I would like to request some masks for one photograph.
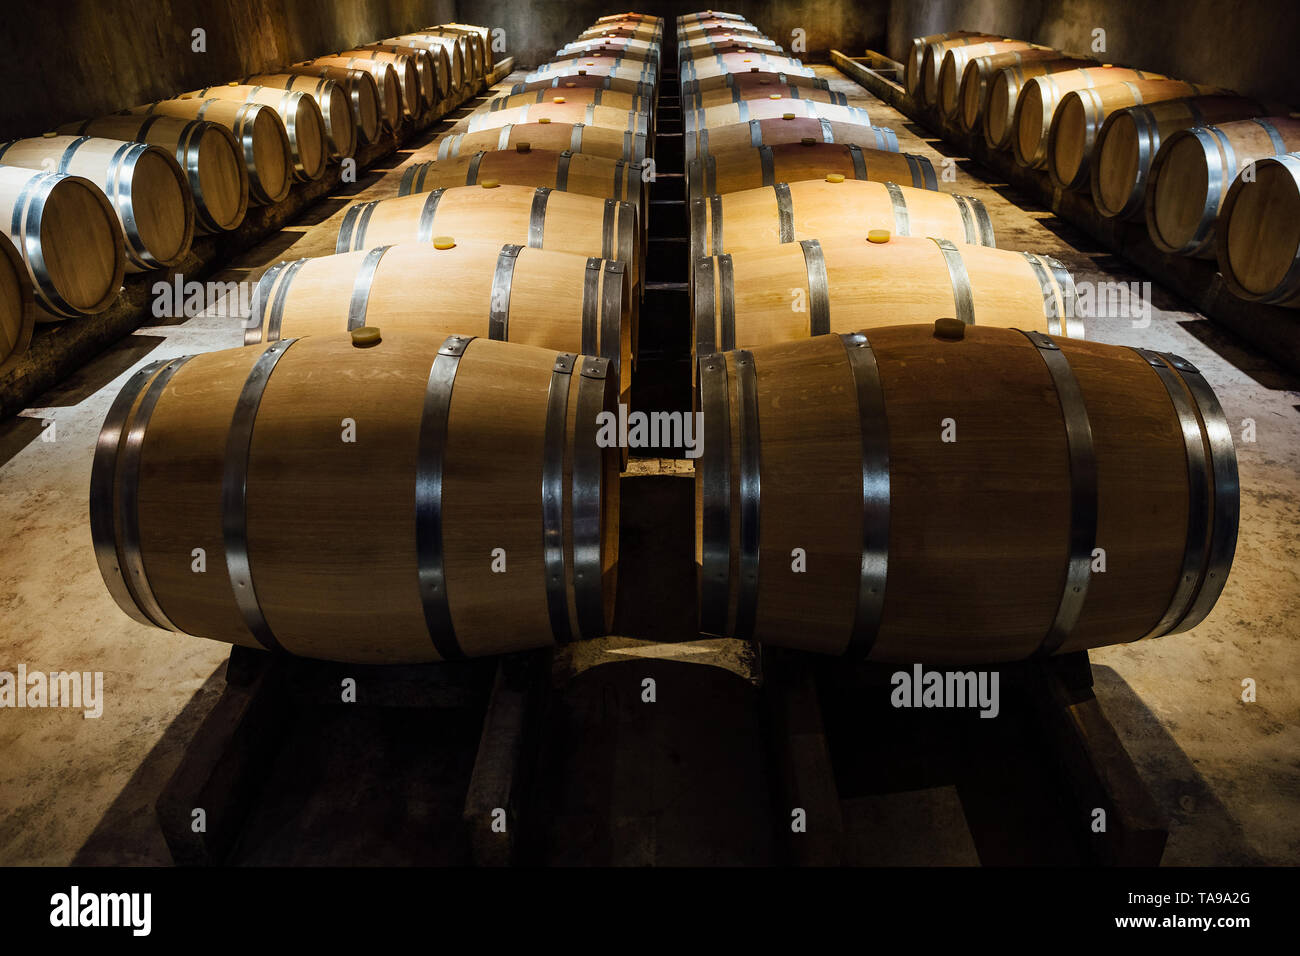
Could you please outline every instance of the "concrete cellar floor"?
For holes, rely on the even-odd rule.
[[[228,646],[139,626],[118,610],[99,577],[86,520],[92,448],[111,400],[133,370],[153,360],[242,344],[238,319],[207,316],[144,327],[0,427],[0,669],[104,671],[104,715],[95,721],[68,709],[0,710],[0,864],[167,863],[170,859],[153,817],[152,802],[181,757],[182,746],[219,695]],[[1138,329],[1127,319],[1091,319],[1088,338],[1179,353],[1202,369],[1233,423],[1241,478],[1241,526],[1233,572],[1212,615],[1191,633],[1092,652],[1098,697],[1171,824],[1166,864],[1300,864],[1300,382],[1184,306],[1173,291],[1155,286],[1150,327]],[[1144,276],[1014,190],[992,180],[912,122],[828,67],[818,69],[880,124],[896,129],[902,150],[954,162],[956,180],[943,188],[979,197],[989,210],[1000,247],[1051,254],[1073,271],[1078,281],[1144,281]],[[250,280],[281,259],[330,254],[343,210],[350,202],[393,196],[405,165],[435,157],[437,139],[479,102],[472,101],[418,143],[368,171],[351,190],[322,200],[297,221],[231,264],[215,281]],[[1243,680],[1250,678],[1258,689],[1255,703],[1242,702]],[[1255,421],[1256,441],[1240,441],[1245,419]],[[52,420],[55,441],[40,437]]]

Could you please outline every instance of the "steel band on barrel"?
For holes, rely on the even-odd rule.
[[[369,297],[373,284],[374,276],[380,260],[391,246],[387,245],[370,250],[364,257],[355,279],[348,312],[348,329],[353,330],[365,326]]]
[[[731,255],[723,253],[717,256],[720,299],[720,336],[719,347],[724,351],[729,351],[735,348],[735,309],[734,264]]]
[[[789,185],[785,183],[776,183],[773,187],[777,206],[778,222],[778,241],[783,244],[794,241],[794,229],[792,199]]]
[[[624,262],[613,260],[605,260],[602,284],[600,334],[599,349],[587,354],[598,354],[607,359],[615,374],[616,380],[621,380],[621,358],[623,299],[623,286],[626,270]]]
[[[434,649],[443,660],[463,659],[465,655],[456,637],[448,603],[442,533],[443,520],[442,501],[444,466],[448,441],[448,421],[454,383],[460,361],[473,337],[454,335],[444,341],[433,361],[424,395],[415,481],[415,524],[418,584],[426,626]]]
[[[568,611],[566,587],[566,567],[564,543],[564,503],[563,488],[568,398],[576,356],[572,353],[560,353],[556,357],[548,390],[545,425],[541,493],[543,537],[543,557],[548,614],[553,637],[557,643],[564,644],[573,640]]]
[[[704,354],[699,360],[698,371],[701,402],[707,438],[697,467],[701,468],[701,523],[700,628],[703,633],[726,635],[731,584],[730,559],[731,505],[731,453],[729,388],[726,356],[719,354]]]
[[[774,185],[776,180],[774,170],[774,155],[771,147],[766,145],[761,147],[757,150],[760,162],[761,174],[761,181],[763,186],[770,186]]]
[[[572,472],[570,501],[575,610],[578,635],[584,638],[599,636],[604,632],[603,569],[602,564],[602,513],[605,494],[602,450],[596,442],[598,416],[604,410],[608,373],[613,363],[608,359],[585,355],[581,358],[572,453]],[[618,345],[615,334],[613,348],[617,354]],[[609,263],[618,267],[621,278],[621,263]],[[607,273],[606,284],[614,284]]]
[[[1049,335],[1063,335],[1063,329],[1054,282],[1047,266],[1035,254],[1027,252],[1020,252],[1021,256],[1027,261],[1039,282],[1042,292],[1044,317]]]
[[[867,336],[863,332],[839,335],[845,349],[858,408],[862,447],[861,489],[862,493],[861,548],[858,593],[854,620],[845,652],[861,659],[869,656],[877,637],[882,616],[888,568],[890,515],[890,476],[889,435],[883,389],[877,361]]]
[[[867,180],[868,177],[866,168],[865,157],[860,146],[853,144],[848,144],[846,147],[849,153],[854,169],[854,176],[855,180]]]
[[[465,183],[467,185],[474,185],[478,182],[479,170],[483,159],[485,155],[485,151],[479,149],[471,158],[467,168],[467,173]]]
[[[737,416],[739,426],[739,536],[740,544],[738,593],[735,632],[737,638],[744,640],[752,638],[756,616],[760,562],[761,448],[758,413],[756,371],[752,354],[746,350],[735,351],[733,358],[736,377]]]
[[[265,649],[279,652],[284,650],[266,620],[256,594],[247,542],[247,480],[252,438],[259,406],[267,384],[279,360],[298,339],[289,339],[271,344],[255,362],[245,382],[235,408],[228,435],[222,485],[222,527],[226,563],[235,602],[248,630]]]
[[[804,257],[808,285],[809,299],[808,304],[810,335],[814,336],[826,334],[830,331],[830,302],[829,283],[823,250],[817,239],[806,239],[800,241]]]
[[[522,246],[515,244],[505,244],[500,249],[494,272],[491,290],[489,316],[489,336],[491,340],[503,341],[508,339],[508,329],[511,291],[514,271]]]
[[[568,179],[573,153],[571,150],[562,150],[558,158],[557,163],[555,186],[554,188],[561,191],[567,190]]]
[[[598,257],[589,257],[586,262],[583,285],[581,329],[581,349],[584,354],[595,354],[598,322],[597,309],[599,294],[598,288],[602,265],[605,260]]]
[[[1046,366],[1055,388],[1063,420],[1069,461],[1070,503],[1069,551],[1062,594],[1053,620],[1035,656],[1046,657],[1058,651],[1075,628],[1087,596],[1093,550],[1096,544],[1098,505],[1097,465],[1089,417],[1080,386],[1067,358],[1050,336],[1038,332],[1021,330],[1035,348]]]
[[[905,196],[899,186],[891,181],[883,184],[889,196],[896,235],[907,237],[911,236],[910,227],[910,219]],[[960,209],[960,197],[954,197],[957,201]],[[963,222],[967,217],[963,211]]]
[[[972,290],[967,270],[960,251],[956,245],[949,240],[931,237],[941,251],[949,272],[953,292],[956,317],[967,325],[975,325],[975,313]]]
[[[284,307],[289,287],[297,273],[310,260],[303,258],[290,263],[285,269],[282,279],[271,304],[271,309],[268,319],[266,341],[271,342],[278,341],[281,337],[281,330]]]

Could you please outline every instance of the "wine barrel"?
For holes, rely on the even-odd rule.
[[[1045,164],[1054,182],[1063,188],[1076,189],[1086,188],[1090,180],[1090,162],[1097,136],[1107,117],[1117,110],[1137,105],[1158,103],[1200,95],[1223,94],[1222,90],[1175,80],[1146,80],[1092,87],[1073,91],[1064,95],[1054,113],[1048,133]]]
[[[249,179],[239,144],[229,129],[216,123],[159,116],[144,117],[118,114],[66,125],[59,129],[60,133],[147,143],[167,150],[174,156],[184,173],[188,190],[193,200],[197,230],[207,234],[233,230],[244,220],[249,199]]]
[[[1119,110],[1109,114],[1096,136],[1091,166],[1090,187],[1097,211],[1107,218],[1141,218],[1151,164],[1160,147],[1162,137],[1179,130],[1265,114],[1266,110],[1254,100],[1233,95],[1212,95],[1171,100]]]
[[[966,325],[994,325],[1083,337],[1071,275],[1053,258],[934,238],[907,238],[875,234],[870,238],[807,239],[695,260],[692,287],[694,338],[697,355],[902,322],[929,322],[952,315]]]
[[[290,74],[257,74],[244,78],[245,85],[309,93],[317,103],[323,119],[330,159],[338,161],[355,154],[358,138],[358,123],[353,111],[353,98],[343,85],[325,77],[315,78]],[[371,100],[369,121],[371,134],[376,133],[378,124],[377,101]],[[365,75],[350,71],[355,75]],[[362,87],[358,84],[358,92]]]
[[[1216,222],[1225,193],[1241,170],[1257,160],[1300,149],[1300,119],[1270,116],[1175,132],[1164,141],[1153,161],[1144,203],[1148,232],[1154,244],[1164,252],[1206,258],[1215,256]]]
[[[175,265],[188,254],[194,234],[195,216],[194,205],[184,173],[169,151],[149,144],[86,136],[52,134],[0,144],[0,164],[81,176],[98,185],[115,210],[124,235],[127,271],[140,272]]]
[[[679,65],[681,82],[697,81],[730,73],[742,73],[756,70],[760,72],[773,72],[811,76],[815,75],[812,69],[803,65],[799,59],[792,58],[755,51],[748,53],[722,53],[710,58],[689,61]]]
[[[401,242],[431,242],[442,236],[458,239],[490,239],[553,250],[625,261],[634,287],[640,294],[640,267],[637,207],[632,203],[562,192],[555,189],[487,184],[436,189],[430,193],[379,200],[353,205],[344,215],[335,252],[348,252]]]
[[[948,48],[943,55],[937,81],[937,95],[934,103],[943,117],[955,121],[961,105],[961,85],[966,67],[973,59],[1000,54],[1036,51],[1060,56],[1059,52],[1039,45],[1017,40],[998,40]]]
[[[897,236],[920,236],[942,238],[961,243],[995,246],[993,229],[985,206],[975,198],[885,183],[828,177],[729,193],[696,200],[691,205],[691,261],[703,256],[746,252],[807,239],[860,241],[874,230],[886,230]]]
[[[441,37],[453,40],[461,50],[462,61],[464,65],[464,77],[466,85],[475,85],[484,77],[485,71],[483,67],[482,56],[477,46],[470,37],[459,31],[451,30],[441,27],[429,27],[418,31],[417,35],[422,36]]]
[[[495,65],[492,44],[491,32],[488,27],[470,24],[457,23],[440,24],[442,30],[458,32],[464,35],[471,45],[475,47],[480,66],[479,72],[481,76],[485,78],[493,72]]]
[[[201,100],[219,99],[242,103],[258,103],[276,110],[284,124],[292,155],[294,177],[300,181],[315,181],[323,176],[328,160],[328,136],[322,112],[312,95],[303,92],[229,83],[224,86],[207,88],[187,94]]]
[[[7,234],[0,233],[0,375],[15,366],[29,346],[35,323],[35,307],[31,279],[21,256]]]
[[[309,335],[330,334],[371,325],[387,330],[450,334],[459,333],[605,357],[624,401],[630,390],[633,305],[632,287],[624,262],[485,241],[459,241],[449,250],[427,243],[410,243],[275,264],[264,273],[253,295],[253,325],[245,331],[245,345]]]
[[[856,106],[830,104],[809,99],[773,97],[744,100],[698,110],[686,111],[683,116],[684,130],[688,132],[701,129],[747,123],[752,119],[776,119],[806,117],[870,126],[870,119],[866,110]]]
[[[1232,562],[1239,514],[1238,478],[1230,430],[1212,390],[1194,366],[1177,356],[1002,328],[947,323],[907,325],[816,338],[708,357],[699,366],[705,434],[712,436],[696,464],[697,551],[702,632],[878,661],[971,665],[1066,653],[1189,630],[1207,616],[1221,592]],[[808,573],[791,574],[793,549],[804,556]],[[1091,573],[1098,547],[1105,554],[1105,573]],[[941,428],[951,421],[957,440],[941,441]]]
[[[1042,74],[1026,81],[1017,101],[1013,118],[1014,134],[1010,139],[1017,164],[1033,168],[1043,168],[1047,163],[1048,138],[1052,119],[1064,96],[1071,91],[1099,86],[1108,86],[1131,82],[1167,79],[1158,74],[1123,68],[1104,67],[1089,67],[1057,73]]]
[[[442,99],[450,94],[448,69],[442,66],[439,61],[445,57],[445,50],[435,52],[406,43],[386,42],[363,44],[361,49],[374,50],[402,56],[408,56],[414,61],[422,99],[426,112],[433,109]]]
[[[906,90],[914,99],[918,97],[918,88],[921,81],[921,72],[926,49],[929,44],[971,37],[983,37],[987,35],[971,31],[951,31],[953,32],[935,34],[913,38],[907,55],[904,61],[904,85]]]
[[[653,93],[628,93],[604,89],[599,87],[571,88],[550,86],[534,90],[497,96],[486,104],[486,109],[494,112],[532,104],[555,103],[567,103],[590,104],[629,111],[652,112],[655,106]]]
[[[620,49],[653,54],[656,58],[663,51],[658,41],[626,36],[604,36],[587,39],[580,38],[561,47],[556,54],[584,53],[600,49]]]
[[[565,90],[586,89],[597,89],[621,92],[655,99],[656,91],[654,84],[616,77],[581,74],[574,72],[536,80],[515,83],[510,89],[510,94],[519,94],[541,90],[554,90],[561,93]]]
[[[889,128],[807,117],[752,119],[745,123],[687,131],[684,135],[684,150],[687,161],[712,151],[727,152],[743,148],[805,142],[850,144],[869,149],[897,152],[899,148],[896,133]]]
[[[746,101],[778,98],[785,99],[799,99],[843,106],[849,105],[846,94],[828,90],[804,87],[787,83],[780,83],[770,78],[768,74],[758,74],[764,78],[756,82],[742,83],[707,91],[698,91],[683,98],[683,109],[688,110],[698,110],[728,104],[736,104]],[[739,74],[738,79],[746,78],[755,74]]]
[[[1226,195],[1220,215],[1216,252],[1224,282],[1233,293],[1242,299],[1300,309],[1300,154],[1285,153],[1253,161],[1253,176],[1238,175]]]
[[[691,81],[683,81],[680,85],[683,108],[699,108],[706,104],[698,102],[692,105],[688,98],[718,90],[742,90],[740,98],[753,98],[743,95],[745,91],[775,83],[783,87],[798,87],[801,91],[810,90],[829,91],[829,82],[824,78],[811,75],[766,71],[755,67],[751,70],[734,73],[727,73]],[[771,91],[764,89],[762,95],[768,95]]]
[[[985,112],[988,106],[991,83],[1003,70],[1034,64],[1066,63],[1060,69],[1072,69],[1097,64],[1093,60],[1081,58],[1065,58],[1059,51],[1035,48],[985,56],[977,56],[967,62],[962,74],[958,94],[958,107],[953,118],[964,132],[973,133],[983,129]]]
[[[10,238],[22,256],[34,290],[35,302],[45,311],[36,316],[37,322],[101,313],[115,301],[122,284],[126,263],[123,232],[116,213],[103,191],[93,182],[83,177],[0,165],[0,222],[8,224]]]
[[[920,64],[918,84],[912,93],[921,106],[937,107],[939,91],[939,74],[946,51],[956,47],[978,45],[985,45],[990,42],[1012,42],[1009,38],[986,34],[972,34],[925,43]]]
[[[386,49],[358,47],[335,54],[331,59],[341,59],[347,61],[370,59],[386,63],[392,67],[396,74],[401,93],[403,115],[413,121],[419,121],[432,105],[425,96],[417,61],[413,53],[394,53]]]
[[[985,139],[989,146],[996,149],[1011,148],[1015,133],[1015,115],[1020,96],[1027,82],[1035,77],[1056,73],[1071,72],[1081,68],[1102,69],[1092,60],[1075,57],[1063,57],[1054,59],[1035,60],[1002,69],[990,79],[983,107],[984,114],[981,122]]]
[[[656,48],[643,48],[624,46],[613,44],[594,44],[574,49],[565,47],[558,50],[552,56],[550,62],[554,64],[562,64],[566,62],[595,58],[608,58],[622,61],[626,64],[643,64],[656,70],[660,64],[660,51]]]
[[[739,36],[725,34],[704,34],[679,40],[678,47],[679,62],[713,57],[720,53],[752,51],[787,56],[783,47],[772,40],[755,35]]]
[[[744,24],[749,22],[740,14],[709,10],[711,11],[702,11],[679,15],[677,19],[678,29],[695,23],[706,22],[710,20],[724,20]],[[607,18],[601,18],[598,22],[602,22]]]
[[[157,362],[135,374],[114,401],[97,442],[90,489],[91,536],[104,582],[123,611],[141,623],[245,646],[315,658],[362,663],[411,663],[508,652],[597,636],[611,627],[617,560],[619,450],[597,445],[598,413],[616,411],[616,393],[606,360],[488,339],[378,330],[378,343],[360,348],[373,333],[308,337]],[[196,547],[206,552],[207,573],[192,573],[190,553]],[[358,441],[341,440],[340,421],[354,422]]]
[[[239,146],[247,175],[249,201],[259,205],[275,204],[286,198],[291,188],[294,161],[286,128],[275,109],[258,103],[236,102],[220,98],[181,97],[137,107],[128,112],[140,116],[167,116],[177,119],[195,119],[218,123],[230,131]]]
[[[661,39],[661,31],[655,26],[643,24],[635,25],[630,22],[589,27],[577,36],[579,40],[592,39],[604,37],[627,37],[639,39],[649,42]]]
[[[542,64],[524,77],[525,82],[548,78],[561,74],[568,74],[608,76],[653,84],[657,82],[657,69],[653,64],[628,61],[612,57],[593,58]]]
[[[527,144],[533,148],[561,151],[566,150],[622,160],[639,165],[647,158],[647,136],[631,131],[579,124],[538,122],[505,126],[499,129],[445,136],[440,141],[437,156],[440,160],[485,150],[507,150]]]
[[[708,153],[686,163],[686,180],[688,201],[706,196],[811,179],[821,179],[828,175],[842,175],[847,179],[893,182],[918,188],[937,190],[937,178],[931,162],[925,156],[862,148],[851,144],[828,144],[806,141],[796,144],[786,144]]]
[[[396,89],[396,77],[394,72],[390,100],[382,95],[374,74],[367,70],[325,65],[299,65],[284,68],[282,75],[309,78],[314,77],[331,80],[342,86],[348,96],[358,137],[362,142],[373,143],[379,138],[384,124],[394,125],[401,120],[400,95]]]
[[[677,37],[691,37],[721,33],[727,33],[740,36],[764,37],[763,33],[754,25],[745,21],[708,20],[694,23],[678,29]]]
[[[459,93],[471,82],[464,56],[464,45],[452,37],[423,34],[406,34],[384,40],[385,44],[396,46],[425,50],[437,59],[444,80],[442,84],[444,91],[451,93]]]
[[[544,122],[560,124],[580,124],[586,127],[602,127],[617,131],[631,131],[642,136],[650,133],[650,117],[647,110],[630,111],[610,106],[601,106],[594,103],[558,102],[552,101],[528,104],[500,110],[477,112],[468,117],[467,131],[471,133],[494,130],[519,124]]]
[[[381,108],[381,115],[385,126],[394,131],[402,122],[405,112],[401,81],[397,70],[392,63],[375,59],[369,56],[324,56],[289,68],[284,71],[292,73],[303,71],[310,75],[318,75],[321,69],[340,69],[359,70],[369,73],[375,82]]]

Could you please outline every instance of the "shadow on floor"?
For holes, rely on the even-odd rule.
[[[70,407],[78,405],[132,367],[166,341],[165,337],[149,335],[133,334],[125,337],[75,371],[55,387],[38,397],[39,407]]]

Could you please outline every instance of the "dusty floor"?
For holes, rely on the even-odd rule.
[[[202,318],[143,328],[0,430],[0,568],[0,669],[104,671],[106,703],[98,720],[64,709],[0,710],[0,863],[164,862],[169,858],[153,821],[152,800],[178,762],[182,743],[215,702],[226,646],[138,626],[118,610],[100,581],[85,515],[92,448],[109,403],[132,369],[155,359],[239,345],[242,333],[233,319]],[[1099,697],[1173,826],[1165,860],[1168,864],[1300,863],[1300,461],[1300,382],[1241,345],[1158,286],[1151,326],[1136,330],[1127,319],[1092,321],[1089,338],[1177,352],[1202,368],[1234,424],[1253,419],[1257,441],[1237,443],[1242,490],[1241,530],[1233,572],[1213,615],[1193,632],[1142,645],[1106,649],[1092,654]],[[944,188],[980,197],[989,209],[1000,247],[1052,254],[1082,280],[1144,278],[1070,226],[1000,183],[987,181],[956,155],[956,181]],[[220,279],[253,279],[278,259],[330,254],[343,208],[354,200],[395,196],[402,166],[431,156],[443,124],[416,150],[405,150],[365,174],[352,192],[323,200],[300,221],[239,259]],[[904,150],[928,155],[938,168],[947,147],[828,67],[836,87],[870,108],[874,123],[894,127]],[[109,813],[121,828],[110,847],[87,842]],[[1256,702],[1242,702],[1242,682],[1249,677],[1257,688]]]

